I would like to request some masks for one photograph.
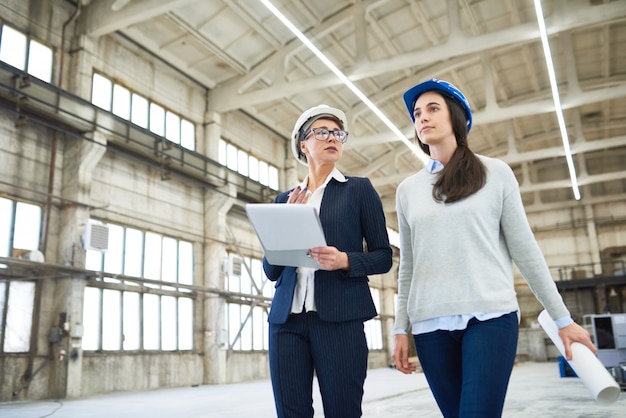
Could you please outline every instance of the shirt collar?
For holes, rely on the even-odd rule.
[[[426,165],[426,170],[433,174],[437,173],[443,169],[444,165],[439,161],[431,158]]]
[[[334,168],[332,172],[329,174],[324,183],[325,187],[331,179],[335,179],[336,181],[343,182],[347,182],[348,179],[336,168]],[[308,174],[300,184],[301,189],[303,190],[307,187],[308,183]]]

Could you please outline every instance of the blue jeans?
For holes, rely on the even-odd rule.
[[[440,330],[423,334],[414,335],[416,350],[420,362],[432,392],[442,413],[445,418],[501,418],[506,393],[516,354],[519,330],[517,314],[514,312],[500,317],[481,322],[474,318],[468,324],[467,329],[455,331],[446,331]]]

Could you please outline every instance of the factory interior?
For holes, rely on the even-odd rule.
[[[428,157],[415,144],[413,124],[402,99],[405,90],[432,77],[451,82],[467,96],[474,118],[468,142],[472,152],[505,161],[517,177],[526,215],[558,289],[574,320],[587,328],[599,349],[597,357],[626,391],[626,0],[1,0],[0,9],[0,417],[213,417],[274,416],[268,357],[268,314],[275,288],[262,269],[264,250],[246,213],[246,204],[271,203],[277,195],[298,185],[308,172],[290,152],[291,130],[302,111],[323,103],[345,111],[350,134],[337,167],[346,175],[369,178],[382,202],[394,262],[388,273],[369,276],[369,286],[378,315],[364,324],[369,352],[363,416],[390,417],[441,416],[421,372],[406,376],[393,369],[394,325],[399,259],[396,189],[405,178],[424,168]],[[543,308],[515,265],[515,288],[521,316],[516,361],[504,417],[619,417],[626,408],[626,394],[609,406],[598,405],[580,380],[567,374],[560,352],[536,321]],[[323,416],[316,397],[316,417]]]

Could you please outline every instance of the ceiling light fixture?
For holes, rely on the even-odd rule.
[[[534,4],[538,21],[543,48],[547,66],[555,109],[560,130],[566,159],[568,165],[570,178],[575,199],[579,201],[581,197],[578,185],[576,173],[569,142],[567,130],[564,119],[563,110],[561,106],[557,82],[553,63],[542,9],[541,0],[534,0]]]
[[[374,103],[350,81],[346,75],[337,67],[288,19],[268,0],[260,0],[287,28],[303,42],[305,46],[317,56],[358,98],[370,108],[393,133],[426,165],[428,157],[400,131]]]

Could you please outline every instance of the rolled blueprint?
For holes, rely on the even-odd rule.
[[[571,344],[572,360],[567,360],[570,365],[598,403],[607,405],[612,403],[618,399],[621,391],[619,385],[606,368],[590,349],[580,343],[575,342]],[[538,320],[543,329],[548,335],[559,351],[565,357],[564,345],[558,334],[558,328],[545,309],[539,315]]]

